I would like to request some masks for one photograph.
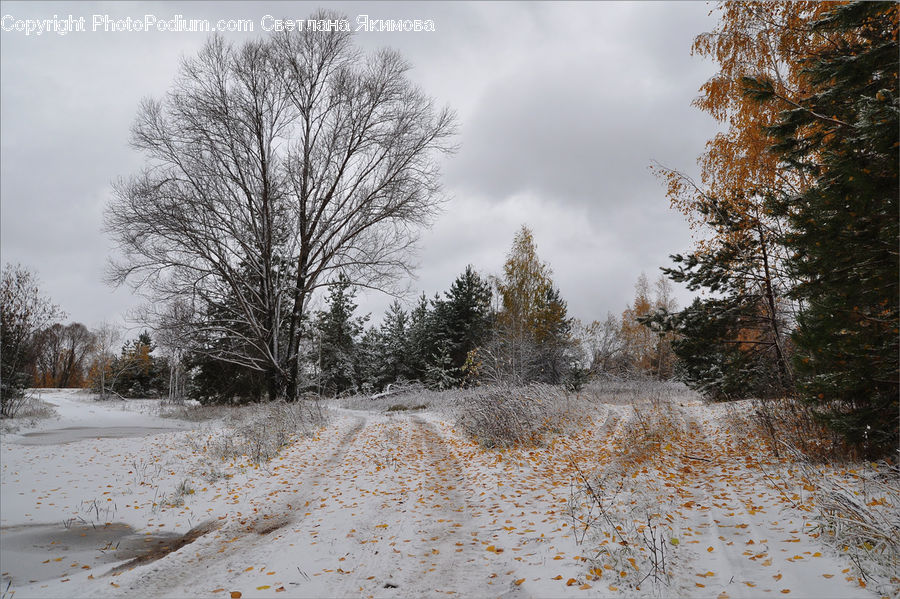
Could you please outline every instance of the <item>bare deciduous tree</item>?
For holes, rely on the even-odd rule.
[[[94,335],[82,323],[71,323],[65,326],[58,323],[45,329],[36,335],[34,343],[34,353],[32,373],[35,383],[40,386],[65,388],[70,387],[80,387],[84,382],[87,366],[87,358],[92,351],[95,341]]]
[[[427,224],[435,211],[439,188],[438,167],[433,158],[435,151],[451,151],[449,141],[455,130],[453,113],[448,109],[436,110],[431,100],[405,78],[410,67],[395,51],[383,50],[364,58],[354,46],[348,32],[308,32],[302,36],[287,32],[274,39],[292,104],[298,115],[299,134],[289,150],[288,170],[296,211],[298,250],[296,254],[288,353],[291,358],[296,355],[300,338],[296,333],[310,297],[318,286],[334,279],[333,273],[341,273],[357,285],[379,287],[388,285],[396,275],[408,271],[409,250],[417,238],[413,226]],[[296,383],[299,363],[292,359],[291,385]]]
[[[41,294],[36,275],[21,265],[5,264],[0,277],[0,416],[12,416],[17,405],[15,400],[21,397],[26,375],[24,369],[34,334],[54,321],[64,317],[62,310]]]
[[[93,332],[95,341],[93,346],[94,352],[93,362],[94,376],[99,377],[99,385],[100,397],[105,399],[107,395],[108,383],[107,379],[111,372],[111,367],[115,360],[115,352],[122,335],[122,327],[110,322],[102,322]]]
[[[184,301],[174,300],[165,305],[163,310],[141,311],[140,319],[152,325],[156,334],[156,340],[167,360],[169,368],[169,378],[168,401],[174,403],[182,403],[185,397],[185,379],[184,364],[187,353],[195,344],[192,338],[193,324],[195,317],[191,306]]]
[[[106,211],[106,229],[117,241],[123,258],[111,267],[111,281],[140,288],[159,306],[175,299],[192,307],[194,347],[212,357],[266,373],[270,395],[296,395],[301,322],[313,292],[343,273],[356,285],[386,289],[409,269],[409,251],[416,238],[416,227],[431,222],[439,196],[437,152],[450,151],[455,119],[448,109],[441,110],[405,77],[409,67],[397,53],[385,50],[363,57],[346,31],[294,31],[235,47],[214,36],[196,58],[185,60],[173,89],[163,101],[144,101],[133,129],[133,145],[149,157],[145,171],[116,185],[115,198]]]

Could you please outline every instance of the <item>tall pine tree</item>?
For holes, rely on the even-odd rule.
[[[804,86],[809,93],[796,101],[783,97],[770,79],[746,79],[747,96],[783,108],[778,123],[770,131],[783,167],[802,173],[813,181],[805,192],[780,198],[779,208],[790,220],[792,231],[785,240],[794,253],[789,263],[800,282],[793,292],[803,305],[794,339],[800,391],[833,427],[871,455],[896,451],[898,440],[898,351],[898,292],[898,160],[898,5],[893,2],[858,2],[836,7],[813,24],[813,32],[836,41],[822,47],[806,63]]]
[[[477,273],[472,266],[468,265],[463,273],[456,278],[442,303],[444,308],[441,312],[443,319],[440,325],[445,343],[446,355],[449,360],[449,371],[456,382],[461,382],[463,378],[462,368],[470,351],[474,350],[484,343],[490,331],[491,323],[491,285]]]
[[[346,277],[342,276],[330,289],[327,310],[319,312],[317,328],[320,338],[317,349],[318,355],[312,357],[318,362],[318,378],[317,385],[323,394],[334,395],[358,388],[361,381],[357,348],[366,318],[354,317],[356,306],[354,299],[355,293]]]
[[[379,331],[379,354],[377,358],[379,363],[377,384],[381,387],[399,380],[412,378],[412,372],[409,356],[410,351],[408,338],[409,320],[408,314],[404,311],[399,302],[395,300],[389,307],[385,315]]]
[[[745,397],[776,397],[791,391],[792,373],[789,363],[787,327],[781,307],[783,290],[774,284],[781,278],[771,276],[774,265],[769,261],[770,235],[760,226],[754,235],[746,223],[748,216],[710,198],[702,209],[707,222],[716,232],[717,242],[687,255],[672,255],[675,267],[662,269],[673,281],[686,284],[690,291],[706,290],[714,296],[697,300],[672,318],[664,312],[644,320],[660,329],[675,328],[679,337],[671,344],[679,361],[675,374],[688,385],[717,400],[739,399]]]

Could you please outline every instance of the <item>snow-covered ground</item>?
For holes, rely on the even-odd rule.
[[[16,431],[17,435],[4,439],[9,442],[32,445],[50,445],[63,444],[85,439],[140,436],[191,428],[185,423],[152,415],[153,408],[158,402],[151,400],[112,400],[99,402],[92,399],[90,395],[78,389],[37,389],[31,391],[34,397],[50,406],[55,413],[54,417],[36,421],[34,425],[24,430]]]
[[[432,596],[493,597],[578,597],[636,595],[719,597],[873,597],[852,574],[850,561],[825,547],[812,531],[811,515],[800,493],[778,491],[767,472],[728,428],[723,410],[693,401],[679,407],[689,434],[645,463],[622,464],[618,457],[628,454],[628,405],[599,404],[584,430],[534,449],[486,451],[462,435],[439,413],[427,411],[371,412],[333,408],[329,424],[314,435],[300,438],[270,461],[256,466],[247,457],[221,458],[213,449],[222,421],[199,424],[155,417],[147,402],[95,402],[80,393],[45,391],[43,399],[55,405],[60,418],[41,422],[37,428],[3,436],[0,446],[0,559],[5,597],[261,597]],[[627,474],[617,499],[623,513],[652,497],[651,515],[677,532],[665,539],[675,576],[663,586],[646,582],[636,590],[632,574],[604,562],[602,527],[583,532],[573,525],[570,506],[577,504],[578,472],[604,473],[604,468]]]

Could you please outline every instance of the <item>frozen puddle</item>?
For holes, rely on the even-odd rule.
[[[164,532],[140,533],[125,523],[111,523],[106,525],[76,524],[66,527],[60,524],[33,524],[0,528],[0,560],[4,582],[10,580],[15,572],[13,584],[19,585],[63,578],[83,570],[90,570],[95,577],[151,562],[177,550],[216,528],[210,523],[199,526],[184,534]]]
[[[117,426],[103,427],[74,426],[26,433],[14,442],[24,445],[51,445],[64,444],[89,439],[138,437],[186,430],[182,427]]]

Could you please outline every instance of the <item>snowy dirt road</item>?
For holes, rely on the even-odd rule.
[[[300,456],[291,448],[276,469],[284,477],[279,488],[256,494],[272,498],[253,508],[253,516],[243,511],[228,515],[219,529],[140,572],[124,572],[114,580],[118,587],[103,590],[113,596],[124,590],[150,596],[184,596],[236,590],[247,596],[274,594],[283,588],[290,596],[333,597],[380,595],[430,597],[441,594],[472,596],[528,595],[515,583],[527,574],[527,567],[519,555],[528,540],[513,537],[514,527],[499,522],[503,502],[490,492],[498,487],[475,468],[466,468],[454,447],[460,440],[442,436],[440,427],[420,416],[359,415],[345,412],[335,426],[338,441],[322,453],[324,459],[297,466]]]
[[[558,437],[540,448],[484,451],[435,412],[369,412],[334,409],[329,426],[290,445],[271,461],[257,465],[242,457],[220,458],[210,451],[221,424],[190,425],[193,430],[126,438],[84,439],[49,445],[22,445],[23,435],[3,437],[0,553],[6,597],[230,597],[384,597],[581,597],[634,595],[721,597],[778,595],[852,597],[873,596],[841,573],[848,565],[818,545],[808,533],[807,514],[779,497],[735,452],[711,415],[699,403],[688,411],[695,429],[688,444],[669,450],[658,465],[634,472],[635,489],[660,488],[660,508],[669,513],[679,532],[678,574],[667,587],[629,587],[624,573],[604,569],[597,558],[595,538],[574,534],[569,508],[577,463],[601,470],[625,450],[628,407],[599,404],[580,433]],[[703,454],[707,462],[683,458]],[[86,403],[85,407],[103,411],[102,405]],[[160,424],[145,414],[147,426]]]

